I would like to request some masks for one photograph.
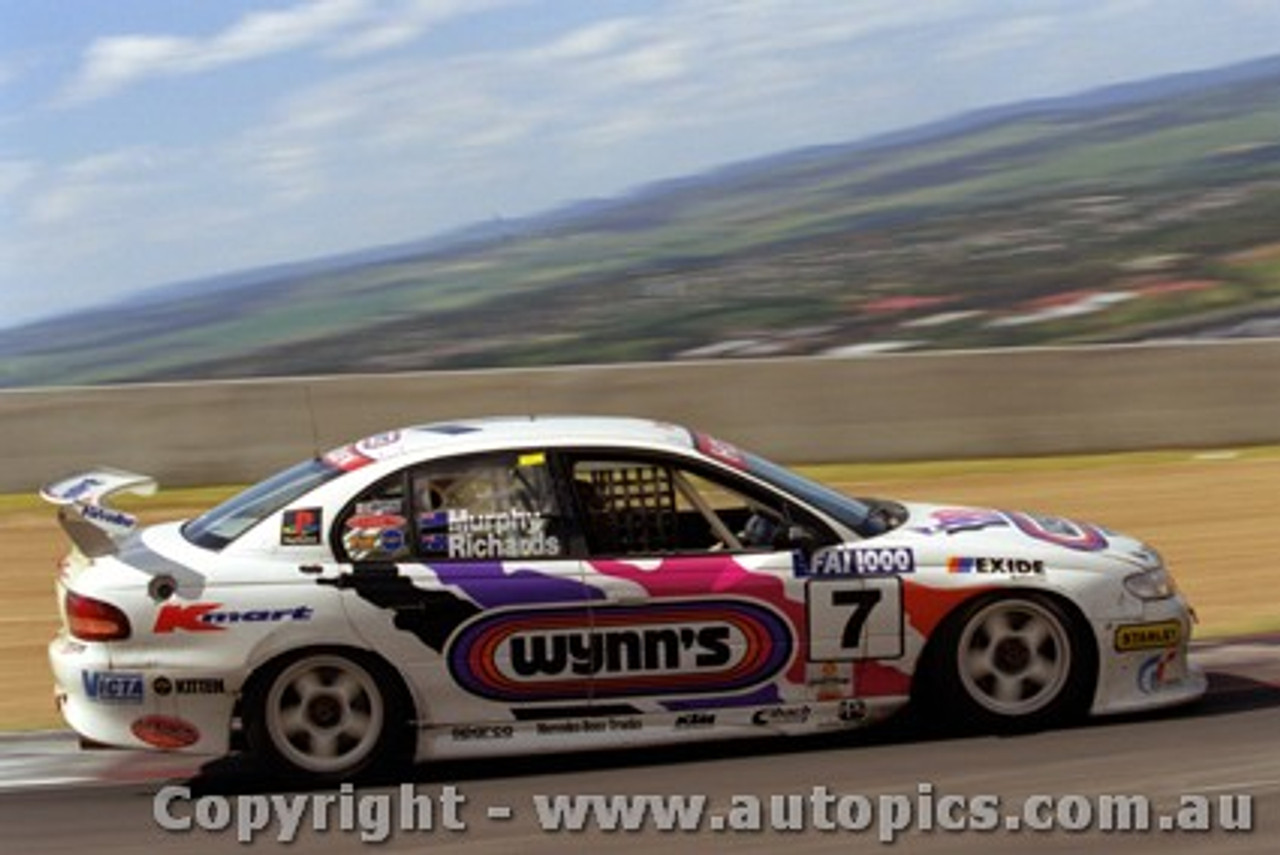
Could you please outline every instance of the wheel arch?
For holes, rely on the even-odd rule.
[[[404,721],[399,724],[407,728],[412,728],[421,717],[422,710],[418,697],[398,669],[384,657],[372,649],[342,643],[313,643],[277,651],[251,667],[244,678],[235,707],[235,716],[243,722],[246,702],[263,689],[263,684],[277,672],[292,662],[307,656],[329,654],[346,656],[371,669],[376,678],[395,693],[405,712]]]
[[[1091,702],[1096,698],[1101,664],[1101,653],[1094,625],[1078,602],[1060,589],[1038,587],[1034,588],[1005,586],[994,590],[979,591],[953,604],[938,622],[917,658],[912,674],[910,697],[913,705],[928,700],[933,687],[929,682],[935,676],[943,646],[954,634],[957,624],[970,614],[988,604],[1001,599],[1024,598],[1051,602],[1061,608],[1070,619],[1078,637],[1083,644],[1084,665],[1092,683]]]

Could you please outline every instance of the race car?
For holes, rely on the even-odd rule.
[[[1191,701],[1205,692],[1205,675],[1187,662],[1193,615],[1157,553],[1137,540],[1091,524],[1021,512],[850,497],[707,434],[662,422],[604,417],[512,417],[429,424],[374,435],[287,468],[193,519],[146,527],[106,502],[115,492],[154,492],[153,479],[104,467],[44,487],[74,545],[57,582],[63,627],[49,647],[57,702],[68,724],[91,744],[220,755],[242,747],[280,771],[330,783],[434,759],[846,730],[883,720],[913,700],[927,713],[996,730],[1044,727],[1090,715],[1148,710]]]

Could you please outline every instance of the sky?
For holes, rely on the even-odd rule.
[[[1280,3],[1275,0],[289,0],[280,3],[237,0],[0,0],[0,328],[107,302],[153,286],[419,239],[470,223],[533,214],[579,199],[616,196],[643,184],[798,147],[851,141],[972,110],[1280,53]]]

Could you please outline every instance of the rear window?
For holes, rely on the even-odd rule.
[[[183,536],[193,544],[210,549],[222,549],[258,523],[317,487],[343,474],[343,470],[321,459],[311,459],[289,468],[247,489],[187,523],[182,529]]]

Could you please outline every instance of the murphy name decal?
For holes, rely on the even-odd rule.
[[[459,686],[478,696],[502,702],[531,702],[585,697],[604,698],[651,695],[722,693],[741,690],[765,681],[780,671],[790,658],[794,635],[787,621],[771,609],[758,604],[729,600],[667,602],[641,606],[601,606],[512,611],[484,616],[468,624],[454,636],[447,653],[450,671]]]

